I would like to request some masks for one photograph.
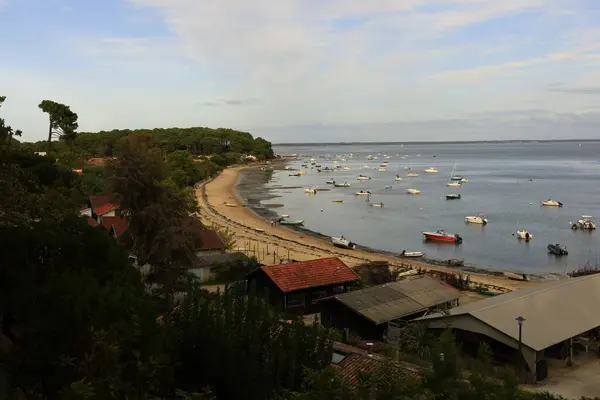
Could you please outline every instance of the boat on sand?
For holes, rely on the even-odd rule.
[[[342,248],[350,249],[354,249],[356,248],[356,244],[347,239],[342,235],[343,236],[337,237],[331,237],[332,243],[334,246]]]

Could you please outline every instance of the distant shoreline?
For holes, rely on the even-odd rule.
[[[493,144],[544,143],[581,143],[600,142],[600,139],[550,139],[548,140],[493,140],[471,141],[414,141],[392,142],[326,142],[309,142],[303,143],[299,142],[289,143],[273,143],[272,146],[286,147],[299,146],[324,146],[329,145],[333,146],[368,145],[423,145],[456,144]]]

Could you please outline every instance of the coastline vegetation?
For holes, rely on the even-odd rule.
[[[482,351],[480,368],[466,373],[450,331],[431,344],[429,362],[420,374],[402,374],[397,363],[384,360],[378,368],[359,375],[356,381],[348,381],[338,369],[330,366],[336,333],[317,324],[307,325],[297,318],[287,322],[261,298],[203,291],[192,278],[171,287],[168,280],[159,281],[165,291],[153,292],[127,257],[132,250],[141,262],[150,262],[164,272],[172,271],[189,256],[190,237],[182,230],[183,219],[195,210],[187,189],[199,173],[180,150],[195,155],[191,149],[165,149],[162,134],[138,132],[122,135],[108,147],[99,133],[92,141],[105,152],[75,150],[82,135],[74,134],[72,115],[67,113],[71,126],[60,126],[65,135],[58,144],[51,143],[55,157],[33,155],[40,147],[17,143],[14,137],[20,134],[0,118],[0,291],[0,399],[98,400],[117,399],[187,399],[370,400],[377,399],[438,400],[524,400],[561,399],[546,393],[534,393],[521,390],[510,373],[499,380],[486,373],[492,364]],[[102,229],[88,225],[86,218],[77,216],[77,207],[90,192],[117,192],[132,221],[133,248],[122,247]],[[85,169],[82,177],[71,169],[88,156],[118,157],[103,169]],[[266,158],[271,144],[258,143]],[[220,153],[225,157],[231,153],[231,146]],[[175,292],[185,295],[177,302]]]

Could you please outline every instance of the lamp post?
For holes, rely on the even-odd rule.
[[[522,329],[523,323],[526,319],[521,316],[518,317],[514,319],[518,322],[518,349],[519,353],[518,368],[518,375],[519,381],[521,378],[521,371],[523,358],[522,349]]]

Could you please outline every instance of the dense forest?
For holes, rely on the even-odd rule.
[[[433,341],[422,366],[422,374],[401,374],[397,363],[384,361],[377,369],[361,374],[356,382],[346,380],[337,368],[330,367],[335,332],[275,313],[262,299],[231,293],[210,293],[203,290],[193,278],[174,268],[190,256],[190,238],[181,228],[195,207],[183,180],[177,184],[169,168],[189,166],[189,149],[176,149],[166,158],[159,138],[144,132],[131,133],[121,140],[118,159],[112,161],[101,176],[105,191],[118,194],[122,207],[128,211],[135,245],[125,249],[99,227],[94,227],[76,213],[77,200],[88,195],[90,182],[53,158],[33,155],[31,150],[18,145],[14,138],[18,132],[0,117],[0,388],[0,399],[70,400],[149,399],[363,400],[388,399],[427,400],[551,400],[559,397],[521,390],[508,372],[495,378],[483,344],[478,367],[466,372],[450,331]],[[128,257],[130,252],[157,268],[159,290],[151,290]],[[79,137],[72,128],[73,117],[69,109],[65,124],[63,144],[75,147]]]

